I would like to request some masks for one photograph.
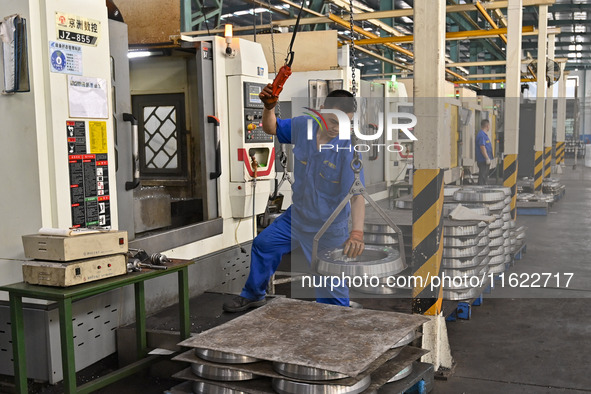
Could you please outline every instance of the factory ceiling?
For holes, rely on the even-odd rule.
[[[448,79],[457,80],[470,75],[504,73],[504,65],[494,64],[505,59],[506,43],[500,35],[483,36],[480,30],[501,29],[506,28],[507,18],[506,1],[490,1],[486,2],[458,0],[446,0],[448,6],[447,21],[447,33],[456,35],[465,33],[465,37],[446,41],[448,63],[485,62],[476,66],[447,68],[456,72],[447,74]],[[381,37],[397,37],[400,43],[376,43],[363,46],[356,61],[364,76],[368,77],[401,72],[406,68],[412,68],[413,58],[413,43],[399,36],[411,36],[413,31],[412,0],[353,0],[357,31],[354,35],[354,40]],[[537,58],[537,46],[538,6],[529,4],[548,3],[548,28],[556,31],[555,58],[566,58],[566,70],[591,68],[591,0],[523,0],[523,25],[525,30],[530,29],[529,34],[524,34],[522,42],[524,58]],[[251,27],[250,31],[238,29],[237,34],[251,34],[255,26],[258,34],[269,33],[271,20],[275,23],[282,21],[295,20],[300,4],[298,0],[185,0],[193,2],[193,15],[195,19],[195,5],[206,13],[218,7],[218,17],[202,20],[192,28],[204,34],[208,30],[218,30],[226,23],[245,28]],[[301,31],[333,29],[339,31],[340,40],[344,43],[351,39],[348,25],[350,6],[349,0],[306,0]],[[397,10],[393,18],[390,12],[385,19],[372,12]],[[275,31],[290,31],[294,27],[278,26]],[[462,12],[449,12],[451,6]],[[476,2],[484,7],[480,12],[477,8]],[[348,24],[338,24],[339,17]],[[336,17],[326,18],[329,14]]]

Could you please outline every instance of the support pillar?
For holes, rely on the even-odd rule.
[[[558,83],[557,121],[556,136],[556,164],[564,167],[565,139],[566,104],[566,86],[567,76],[565,73],[565,62],[560,63],[561,69],[561,76]]]
[[[544,178],[548,178],[551,176],[552,156],[553,123],[554,114],[553,105],[553,95],[554,87],[550,86],[547,90],[547,97],[545,101],[546,108],[545,111],[545,127],[544,150]],[[554,33],[553,34],[548,35],[548,43],[547,50],[549,59],[554,59],[555,37]],[[553,78],[553,73],[550,73],[549,77]]]
[[[422,77],[414,79],[414,105],[417,122],[415,129],[417,140],[414,144],[413,209],[413,257],[414,274],[423,278],[422,286],[415,286],[413,293],[413,312],[431,315],[440,315],[442,301],[442,287],[431,289],[431,279],[439,276],[443,249],[442,209],[443,205],[443,168],[449,167],[450,156],[443,153],[444,146],[450,147],[449,133],[444,133],[440,125],[444,123],[445,43],[445,2],[434,2],[430,0],[417,0],[414,4],[414,29],[415,51],[414,74]],[[426,41],[431,45],[423,45]]]
[[[547,29],[548,5],[541,5],[539,8],[538,43],[537,62],[537,89],[536,112],[534,154],[535,159],[534,166],[534,189],[537,194],[542,192],[543,169],[544,137],[545,123],[544,119],[546,90],[547,85],[545,76],[547,49]]]
[[[430,352],[423,361],[432,362],[435,369],[452,367],[452,359],[446,332],[445,318],[441,314],[443,290],[440,284],[433,286],[433,278],[439,278],[443,251],[443,168],[449,168],[451,160],[449,149],[451,136],[440,126],[445,123],[444,109],[445,89],[445,63],[446,1],[414,0],[414,29],[415,51],[414,74],[421,77],[414,79],[414,106],[417,123],[414,129],[418,140],[414,142],[414,154],[412,246],[413,276],[421,278],[413,289],[412,312],[431,316],[431,324],[435,324],[435,329],[429,329],[430,325],[426,324],[424,328],[423,347]]]
[[[504,186],[511,188],[511,215],[514,220],[516,217],[516,187],[518,168],[519,119],[520,111],[520,98],[521,50],[522,32],[521,28],[522,22],[522,0],[509,0],[508,7],[507,55],[505,97],[504,148],[504,161],[503,166]]]

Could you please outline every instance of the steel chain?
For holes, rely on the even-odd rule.
[[[358,108],[356,94],[357,96],[356,69],[355,71],[356,63],[355,53],[354,32],[354,15],[353,0],[349,0],[350,8],[350,36],[351,40],[350,49],[351,84],[351,92],[354,97],[354,117],[352,121],[352,129],[354,128],[355,116],[357,112]],[[361,159],[360,155],[358,151],[354,149],[354,159],[353,160],[357,163],[361,163]],[[357,145],[357,139],[355,134],[353,130],[351,139],[353,148]],[[358,166],[358,170],[356,173],[362,169],[362,163],[361,166]],[[351,164],[353,168],[353,161]]]

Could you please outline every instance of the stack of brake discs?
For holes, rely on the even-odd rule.
[[[223,364],[246,364],[255,362],[261,360],[251,357],[243,356],[230,353],[200,348],[196,348],[195,353],[199,358],[212,363],[220,364],[216,366],[208,363],[191,363],[191,371],[198,377],[212,381],[211,383],[207,382],[194,382],[192,391],[196,394],[205,394],[218,393],[231,394],[239,393],[238,391],[229,389],[216,385],[214,381],[246,381],[254,379],[260,376],[254,374],[224,367]]]
[[[509,237],[511,225],[513,226],[510,213],[511,192],[509,188],[498,186],[470,186],[457,191],[454,195],[454,200],[467,203],[478,204],[489,209],[489,215],[496,219],[488,224],[489,234],[489,256],[488,269],[489,273],[499,273],[505,270],[505,264],[511,262],[511,241]]]
[[[442,272],[447,278],[468,278],[481,275],[487,271],[489,249],[487,245],[489,232],[488,228],[475,221],[461,222],[455,222],[445,219],[444,226]],[[459,281],[444,280],[442,284],[444,299],[463,300],[478,296],[478,288],[467,279]],[[447,216],[452,209],[454,204],[444,204],[444,215]],[[479,208],[482,214],[486,214],[487,208]]]
[[[350,386],[331,384],[318,384],[317,381],[329,381],[348,377],[343,374],[312,367],[286,363],[273,362],[273,369],[279,374],[284,376],[289,379],[273,378],[272,383],[273,388],[277,393],[284,394],[293,394],[308,393],[312,394],[331,393],[339,393],[355,394],[360,393],[367,389],[371,383],[371,376],[367,376],[359,381],[355,384]],[[290,380],[289,378],[300,380],[298,381]]]
[[[518,228],[512,229],[510,233],[511,233],[511,239],[514,240],[513,251],[513,253],[516,253],[525,244],[527,227],[523,226],[521,226]]]

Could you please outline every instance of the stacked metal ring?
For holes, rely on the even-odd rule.
[[[306,383],[293,381],[285,379],[273,378],[272,385],[275,391],[280,394],[357,394],[362,392],[368,388],[371,383],[371,378],[368,376],[351,386],[323,384]]]
[[[365,275],[379,277],[384,277],[396,274],[400,272],[406,268],[406,264],[400,257],[400,253],[396,250],[386,246],[367,245],[361,255],[355,258],[348,258],[343,252],[342,248],[326,250],[319,254],[318,273],[322,275],[336,275],[361,276]]]

